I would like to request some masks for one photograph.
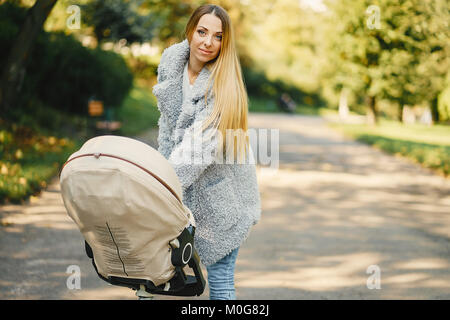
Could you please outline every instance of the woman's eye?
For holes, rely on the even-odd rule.
[[[198,33],[201,35],[207,34],[202,30],[198,30]],[[222,36],[221,35],[217,35],[219,36],[216,36],[218,40],[222,40]]]

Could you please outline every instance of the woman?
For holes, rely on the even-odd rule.
[[[216,5],[202,5],[194,11],[187,24],[185,31],[186,39],[164,50],[158,69],[158,82],[153,88],[161,115],[159,121],[158,151],[165,156],[174,167],[182,186],[184,203],[194,215],[196,222],[195,245],[202,262],[207,268],[210,299],[236,299],[234,284],[234,267],[239,248],[249,234],[252,225],[256,224],[260,218],[261,208],[253,155],[246,136],[247,128],[247,95],[242,78],[240,64],[236,53],[232,26],[228,15],[224,9]],[[224,138],[230,131],[234,134],[233,139]],[[239,151],[239,163],[233,162]]]

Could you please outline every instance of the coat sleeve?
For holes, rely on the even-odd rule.
[[[201,127],[208,115],[207,108],[203,108],[196,116],[192,125],[185,129],[182,140],[176,145],[168,159],[171,164],[174,168],[182,186],[183,192],[196,181],[207,167],[216,162],[220,144],[221,138],[218,130],[211,125],[202,132]]]
[[[170,151],[171,142],[170,140],[171,132],[166,115],[162,113],[160,108],[158,105],[158,109],[160,110],[160,116],[158,122],[158,127],[159,129],[157,141],[158,143],[158,150],[167,160],[171,152]],[[166,79],[166,76],[164,68],[164,61],[166,60],[167,52],[167,48],[162,54],[160,62],[158,66],[157,75],[157,82],[160,83]]]
[[[161,114],[159,119],[158,122],[159,129],[157,141],[158,141],[158,152],[159,152],[167,159],[168,159],[170,155],[171,145],[172,144],[170,139],[171,133],[166,117],[166,115],[162,114]]]

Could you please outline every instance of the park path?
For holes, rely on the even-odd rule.
[[[402,158],[395,157],[360,143],[348,140],[326,126],[326,120],[320,117],[264,114],[250,114],[249,127],[279,129],[279,168],[269,171],[267,166],[258,165],[257,170],[263,210],[261,221],[254,227],[250,236],[240,250],[236,267],[237,299],[450,299],[450,181]],[[37,198],[33,198],[26,205],[7,205],[0,207],[0,299],[136,299],[131,290],[109,285],[98,278],[83,250],[83,241],[77,228],[67,215],[60,196],[58,181],[56,180]],[[68,275],[67,268],[72,265],[80,266],[81,275],[81,290],[69,290],[66,285]],[[380,289],[369,289],[367,283],[369,277],[374,278],[373,270],[378,270]],[[157,131],[151,130],[138,138],[155,146]],[[203,295],[192,299],[208,299],[206,290]],[[155,299],[169,299],[157,295]]]

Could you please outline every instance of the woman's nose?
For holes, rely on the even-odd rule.
[[[212,36],[208,36],[207,38],[206,36],[205,45],[209,47],[211,44],[211,40],[212,42],[211,37]]]

